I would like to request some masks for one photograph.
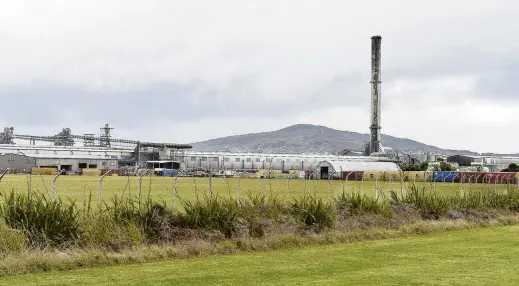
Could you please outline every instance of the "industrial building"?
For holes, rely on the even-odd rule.
[[[82,169],[118,169],[118,159],[122,158],[123,152],[116,150],[104,148],[98,148],[92,147],[84,148],[61,146],[44,146],[20,145],[22,146],[1,144],[0,147],[0,155],[3,154],[0,158],[9,158],[8,160],[0,159],[0,169],[10,168],[18,170],[36,168],[54,168],[58,170],[65,170],[71,172],[77,172]]]
[[[250,153],[208,152],[183,151],[183,155],[171,159],[171,154],[166,150],[147,151],[148,158],[142,157],[141,168],[154,169],[197,169],[210,171],[219,170],[251,170],[268,169],[285,171],[294,170],[307,171],[315,169],[318,164],[324,161],[353,162],[390,162],[389,158],[381,157],[320,155],[304,154],[284,154]],[[0,154],[16,155],[17,159],[0,161],[0,168],[11,168],[30,169],[25,165],[13,165],[13,161],[20,162],[26,157],[32,160],[32,167],[39,168],[54,168],[71,172],[76,172],[85,168],[110,169],[117,169],[129,163],[135,163],[135,150],[130,148],[86,147],[55,146],[12,145],[0,144]]]
[[[447,162],[457,164],[461,167],[465,167],[480,166],[491,172],[498,172],[508,167],[512,163],[519,164],[519,157],[505,156],[484,156],[462,155],[455,155],[447,157]]]
[[[185,151],[185,154],[182,166],[186,168],[193,169],[197,168],[210,170],[237,169],[255,170],[262,169],[269,169],[285,171],[292,170],[296,170],[305,171],[314,170],[318,164],[324,161],[353,162],[391,162],[390,158],[380,157],[358,156],[315,155],[311,154],[278,154],[256,153],[241,153],[219,152],[201,152]]]
[[[0,153],[0,172],[3,173],[6,169],[10,169],[16,171],[14,172],[19,172],[24,173],[30,171],[36,163],[34,158],[29,158],[25,156],[18,154],[4,154]]]
[[[400,172],[401,170],[398,165],[392,162],[388,162],[350,161],[342,161],[333,160],[329,161],[323,161],[316,165],[316,172],[321,179],[329,178],[327,177],[331,176],[344,178],[352,172],[361,172],[365,171],[378,172]]]

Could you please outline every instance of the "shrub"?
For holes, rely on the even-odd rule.
[[[137,230],[141,230],[145,236],[153,240],[167,238],[171,226],[174,222],[175,218],[172,214],[171,210],[167,207],[165,202],[161,203],[154,202],[148,195],[141,203],[137,200],[126,198],[123,193],[120,197],[116,196],[111,198],[111,204],[105,204],[105,207],[100,211],[107,214],[116,224],[124,226],[131,232],[135,232]]]
[[[389,204],[386,200],[378,201],[374,198],[366,195],[362,195],[358,192],[350,192],[348,193],[344,192],[334,198],[336,206],[339,210],[348,214],[348,215],[371,214],[377,214],[382,215],[386,217],[390,217],[391,213]]]
[[[2,201],[0,204],[0,211],[4,219],[6,225],[14,229],[20,230],[24,232],[33,246],[61,246],[65,244],[69,244],[74,241],[80,236],[79,225],[79,212],[74,202],[70,202],[67,206],[59,196],[56,200],[51,200],[41,193],[35,193],[31,195],[24,193],[16,193],[12,190],[8,195],[1,193]]]
[[[180,214],[179,213],[180,226],[188,228],[196,228],[208,230],[219,230],[228,238],[233,236],[238,230],[238,220],[243,210],[237,201],[231,198],[223,198],[218,195],[208,196],[206,195],[203,200],[198,199],[194,202],[181,200],[185,212]]]
[[[405,195],[402,199],[399,198],[397,193],[393,190],[390,192],[390,196],[393,203],[397,204],[399,203],[403,203],[411,205],[419,211],[424,219],[429,219],[431,218],[438,219],[449,211],[452,205],[451,202],[452,201],[450,197],[446,195],[440,195],[427,193],[427,189],[424,187],[420,189],[415,185],[412,185]]]
[[[286,208],[286,204],[282,203],[282,201],[278,199],[277,195],[252,194],[249,191],[246,195],[247,200],[241,200],[240,203],[241,206],[246,209],[247,214],[257,216],[261,216],[267,218],[279,218],[281,214],[288,212]]]
[[[328,227],[332,227],[336,221],[336,211],[332,204],[326,203],[321,199],[319,199],[312,195],[305,195],[299,199],[295,199],[292,205],[295,216],[307,226],[311,227],[315,227],[318,229],[323,229]]]

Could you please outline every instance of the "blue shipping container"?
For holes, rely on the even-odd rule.
[[[176,169],[162,169],[161,174],[163,176],[176,176],[178,172]]]
[[[435,182],[455,182],[459,181],[459,176],[458,178],[457,172],[439,171],[435,171],[433,174]]]

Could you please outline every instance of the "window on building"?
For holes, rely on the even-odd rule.
[[[196,161],[196,157],[191,157],[191,161]]]
[[[250,163],[252,160],[251,158],[246,158],[246,162]]]
[[[261,161],[260,158],[256,158],[255,161],[256,162],[260,162]]]
[[[202,161],[207,161],[207,157],[202,157]]]
[[[236,158],[235,161],[236,162],[241,162],[241,159],[240,158]]]
[[[216,162],[220,160],[219,159],[218,157],[214,157],[213,160],[214,161]]]

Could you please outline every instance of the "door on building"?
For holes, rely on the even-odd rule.
[[[329,173],[329,167],[321,167],[320,172],[321,170],[320,174],[321,172],[321,179],[328,179]]]

